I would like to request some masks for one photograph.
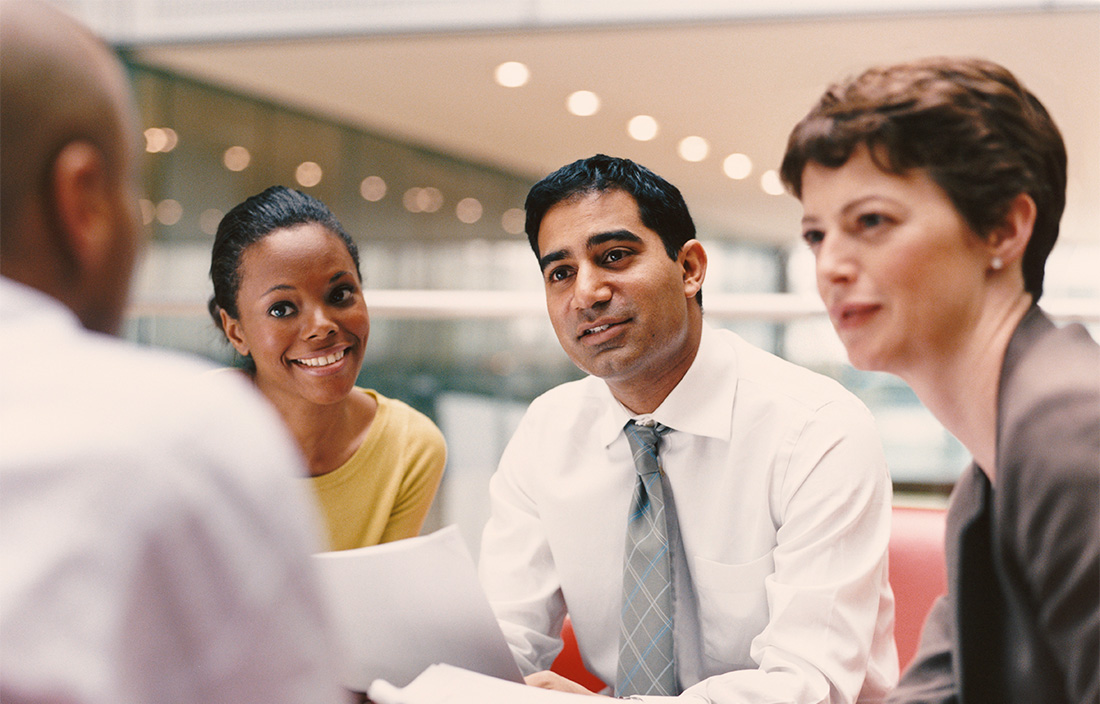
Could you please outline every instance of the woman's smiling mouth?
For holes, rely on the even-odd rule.
[[[345,356],[346,348],[325,356],[292,360],[297,364],[308,367],[317,368],[334,364],[339,361]]]

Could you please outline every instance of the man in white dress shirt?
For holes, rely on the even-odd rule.
[[[559,650],[562,621],[568,611],[586,667],[616,691],[626,526],[636,475],[624,427],[628,421],[655,422],[671,429],[659,444],[669,528],[676,696],[695,702],[878,702],[896,681],[898,664],[893,639],[893,598],[886,576],[892,490],[873,420],[864,406],[834,381],[784,361],[704,322],[701,295],[708,260],[678,189],[634,162],[599,155],[567,165],[534,186],[527,199],[527,233],[542,270],[550,319],[565,352],[589,377],[551,389],[532,403],[506,449],[491,483],[491,517],[485,529],[480,558],[481,577],[504,633],[530,684],[576,692],[587,690],[547,670]]]
[[[298,484],[302,466],[285,429],[247,384],[192,361],[127,345],[113,337],[122,317],[131,271],[142,239],[137,207],[137,133],[127,81],[119,63],[102,44],[63,13],[37,3],[17,2],[0,4],[0,360],[0,701],[116,704],[277,702],[301,704],[342,701],[329,626],[307,556],[319,546],[318,518]]]

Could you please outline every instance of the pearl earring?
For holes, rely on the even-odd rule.
[[[991,260],[990,265],[993,270],[998,271],[1002,269],[1004,265],[1003,260],[998,256],[994,256]]]

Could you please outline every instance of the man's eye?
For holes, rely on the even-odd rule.
[[[569,270],[563,266],[550,271],[547,277],[548,281],[552,282],[556,282],[564,280],[569,277]]]
[[[282,301],[269,306],[268,314],[276,318],[282,318],[291,315],[295,310],[293,305],[288,302]]]
[[[626,257],[629,253],[626,249],[614,249],[607,252],[604,256],[604,263],[614,263],[620,261]]]

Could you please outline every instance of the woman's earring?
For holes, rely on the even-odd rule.
[[[991,260],[990,265],[993,270],[998,271],[1002,269],[1004,265],[1003,260],[998,256],[994,256]]]

